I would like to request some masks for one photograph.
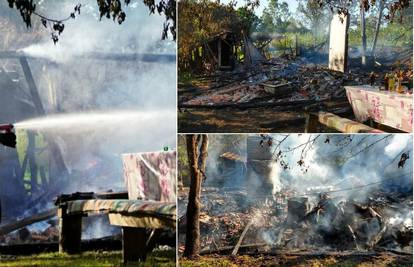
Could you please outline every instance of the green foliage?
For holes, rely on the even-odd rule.
[[[389,47],[407,47],[412,46],[413,42],[412,43],[413,37],[412,25],[402,24],[394,22],[395,23],[387,23],[380,28],[378,39],[378,49]],[[372,46],[372,42],[374,38],[375,30],[375,23],[374,18],[369,17],[367,20],[366,30],[367,40],[367,44],[368,52]],[[359,27],[349,29],[349,46],[360,47],[361,45],[361,28]]]
[[[246,7],[242,7],[237,9],[237,14],[241,23],[242,27],[246,34],[248,34],[248,35],[252,32],[258,31],[257,30],[261,20],[259,18],[250,8]]]
[[[66,17],[58,20],[50,18],[37,12],[37,8],[36,1],[30,0],[6,0],[10,8],[14,8],[18,10],[27,28],[32,27],[32,17],[35,16],[40,19],[43,26],[51,31],[51,38],[55,44],[58,42],[60,34],[64,31],[65,26],[64,22],[74,18],[81,13],[81,4],[76,5],[71,13]],[[142,0],[144,5],[148,7],[150,14],[155,14],[156,11],[159,15],[163,15],[165,19],[163,26],[162,39],[166,39],[170,32],[174,40],[176,39],[176,0],[161,0],[156,2],[155,0]],[[131,0],[96,0],[101,19],[103,18],[112,19],[120,24],[124,22],[126,18],[126,14],[124,11],[125,7],[130,4]],[[38,3],[40,6],[41,2]]]
[[[287,3],[283,1],[281,2],[277,0],[270,0],[268,6],[264,10],[261,18],[262,22],[262,30],[266,32],[272,32],[283,33],[287,32],[290,22],[291,14],[289,10],[289,7]]]
[[[180,15],[179,24],[179,32],[178,49],[179,61],[190,58],[192,49],[206,41],[210,37],[225,31],[237,32],[241,32],[241,25],[238,14],[234,8],[233,4],[223,4],[219,2],[206,0],[184,0],[179,2],[178,7],[178,11]]]
[[[297,13],[298,13],[301,25],[303,25],[309,29],[316,36],[322,34],[329,22],[331,16],[326,8],[321,8],[316,2],[312,1],[302,0],[298,1]]]

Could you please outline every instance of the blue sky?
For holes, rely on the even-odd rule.
[[[260,6],[256,9],[255,13],[260,17],[262,14],[264,8],[267,7],[269,1],[267,0],[260,0]],[[284,2],[287,2],[289,6],[290,11],[293,13],[295,12],[298,4],[296,0],[284,0]],[[245,1],[243,0],[237,0],[237,6],[240,7],[245,5]],[[221,0],[222,3],[228,3],[231,1],[229,0]],[[283,0],[281,0],[282,3]]]

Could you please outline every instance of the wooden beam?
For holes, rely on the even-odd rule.
[[[40,115],[44,115],[45,113],[36,85],[31,71],[26,57],[22,55],[19,59],[21,64],[24,75],[28,84],[29,90],[37,112]]]
[[[339,116],[331,113],[325,112],[319,112],[317,113],[309,113],[307,120],[309,123],[305,126],[307,127],[306,132],[311,132],[313,129],[315,121],[319,122],[319,123],[343,133],[384,133],[383,131],[373,128],[361,123],[345,118]]]
[[[132,215],[130,216],[121,214],[113,213],[108,213],[110,225],[130,227],[149,228],[159,229],[166,228],[175,229],[176,221],[175,223],[175,218],[170,218],[142,215]]]
[[[232,252],[232,256],[236,256],[240,247],[245,236],[247,232],[253,223],[254,222],[254,218],[252,218],[246,226],[241,235],[237,243]]]
[[[317,117],[310,113],[306,113],[305,118],[306,118],[305,125],[305,133],[316,133],[317,131],[318,120]]]
[[[49,219],[57,215],[57,210],[58,209],[55,208],[48,210],[41,213],[37,214],[18,220],[13,221],[2,225],[0,225],[0,235],[4,235],[11,232],[31,224]]]
[[[37,112],[41,116],[46,115],[42,102],[31,71],[26,56],[20,56],[19,58],[22,69],[29,87],[30,93]],[[56,164],[59,171],[59,175],[66,175],[68,172],[65,164],[60,150],[58,146],[53,138],[49,137],[50,149]]]
[[[93,52],[89,53],[76,57],[79,59],[101,60],[124,61],[133,61],[155,63],[159,62],[168,63],[172,63],[176,62],[176,54],[161,54],[139,53],[105,53]],[[34,58],[32,59],[38,58],[33,56],[27,55],[23,53],[15,51],[0,51],[0,59],[17,59],[22,57],[29,58]],[[45,60],[49,62],[54,62],[46,58],[39,58],[40,59]]]

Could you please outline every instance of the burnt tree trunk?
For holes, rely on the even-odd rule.
[[[186,135],[188,160],[190,168],[190,174],[191,178],[186,217],[187,221],[186,232],[186,238],[184,256],[190,258],[192,258],[198,255],[200,250],[200,239],[199,216],[201,205],[200,201],[201,185],[203,175],[206,162],[207,153],[208,139],[206,135]],[[199,145],[201,141],[201,148],[199,153]]]

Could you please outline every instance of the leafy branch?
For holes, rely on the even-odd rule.
[[[41,20],[43,26],[51,30],[51,37],[55,45],[58,42],[60,34],[64,31],[65,27],[64,22],[71,19],[75,19],[77,15],[80,15],[81,8],[81,4],[76,5],[68,17],[61,19],[53,19],[41,14],[36,11],[36,4],[31,0],[7,0],[9,7],[14,8],[18,10],[27,28],[32,28],[32,17],[33,15],[37,17]],[[148,7],[150,14],[155,14],[156,11],[160,15],[165,15],[161,39],[166,40],[170,32],[174,41],[176,40],[176,0],[162,0],[157,3],[153,0],[142,0],[144,4]],[[126,18],[126,14],[123,9],[124,8],[121,0],[97,0],[97,3],[100,15],[100,20],[104,17],[108,19],[112,19],[120,24],[124,22]],[[123,0],[124,6],[128,6],[131,2],[131,0]]]

